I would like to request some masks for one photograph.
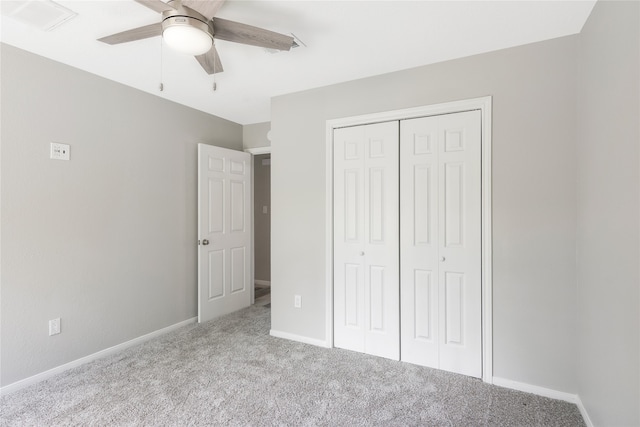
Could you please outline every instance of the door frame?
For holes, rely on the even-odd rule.
[[[326,298],[326,346],[334,347],[333,330],[333,163],[333,130],[338,128],[368,124],[477,110],[481,111],[481,234],[482,244],[481,248],[482,324],[482,381],[488,383],[493,383],[492,288],[492,175],[491,169],[492,151],[492,96],[486,96],[477,98],[455,101],[405,109],[334,119],[326,121],[325,154],[325,192],[326,196],[325,207],[325,276]]]

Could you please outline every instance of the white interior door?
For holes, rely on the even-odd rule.
[[[198,321],[203,322],[246,307],[250,304],[252,282],[251,271],[251,184],[251,154],[203,144],[198,144],[198,236],[199,240],[198,259]]]
[[[477,377],[482,376],[481,320],[481,111],[459,113],[401,121],[401,277],[402,325],[401,338],[402,360]]]
[[[334,133],[334,343],[338,347],[399,360],[399,275],[398,160],[398,121],[338,129]]]

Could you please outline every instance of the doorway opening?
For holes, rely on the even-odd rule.
[[[271,253],[270,249],[271,239],[270,225],[271,221],[271,154],[267,154],[253,155],[254,179],[254,198],[253,196],[254,215],[254,304],[262,306],[270,307],[271,297],[270,292],[271,278],[270,264],[271,266]]]

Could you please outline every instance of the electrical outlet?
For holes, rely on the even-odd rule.
[[[56,318],[49,321],[49,335],[51,336],[56,334],[60,334],[61,330],[61,322],[60,318]]]
[[[301,308],[301,296],[299,295],[295,295],[294,298],[294,307],[297,308]]]
[[[70,160],[70,147],[68,144],[56,143],[50,143],[50,159],[66,160]]]

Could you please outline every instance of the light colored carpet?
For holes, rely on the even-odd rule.
[[[274,426],[374,426],[583,426],[583,422],[576,405],[488,385],[468,377],[337,349],[325,349],[268,336],[271,310],[261,306],[252,307],[202,325],[191,325],[115,355],[81,366],[40,383],[1,398],[0,426],[21,425],[45,426],[56,425],[112,425],[183,426],[191,425]]]

